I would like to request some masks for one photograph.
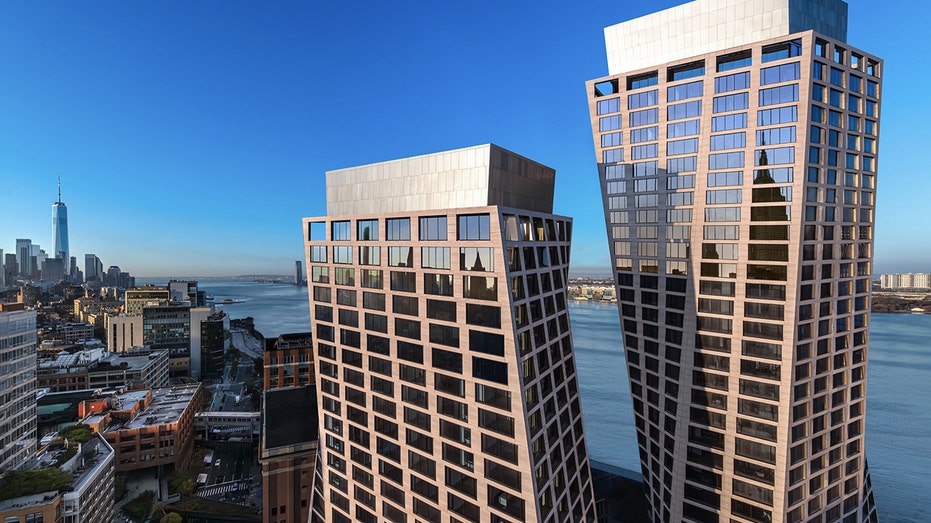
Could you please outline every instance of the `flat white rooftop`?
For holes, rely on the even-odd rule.
[[[551,213],[555,182],[555,170],[492,144],[470,147],[326,172],[327,215],[335,216],[394,213],[494,205]]]
[[[681,5],[604,28],[609,75],[614,75],[676,61],[720,50],[727,49],[808,30],[812,30],[839,41],[846,41],[847,21],[847,4],[841,0],[695,0]]]

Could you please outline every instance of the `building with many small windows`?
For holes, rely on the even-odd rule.
[[[902,289],[927,289],[931,288],[931,274],[925,273],[910,273],[902,274],[897,273],[893,274],[882,274],[880,278],[881,288],[885,290]]]
[[[572,220],[552,214],[555,171],[492,144],[327,172],[327,216],[304,219],[309,294],[320,410],[321,499],[315,499],[314,510],[325,521],[446,521],[595,521],[594,501],[569,324],[566,290]]]
[[[37,350],[36,311],[25,309],[22,303],[0,303],[0,377],[0,389],[3,393],[0,397],[0,439],[4,443],[0,447],[0,472],[17,469],[23,465],[29,457],[35,454],[37,446],[36,427],[37,420],[36,405],[36,378]]]
[[[52,357],[41,358],[38,362],[37,375],[38,388],[47,388],[51,392],[77,391],[88,389],[124,388],[132,390],[148,389],[165,386],[168,382],[168,350],[150,350],[138,347],[132,350],[116,354],[107,352],[102,348],[81,350],[73,353],[63,351]]]
[[[263,375],[264,390],[283,387],[314,385],[313,346],[312,333],[290,333],[280,335],[275,339],[270,338],[265,340]]]
[[[610,75],[587,83],[590,111],[635,417],[642,472],[654,521],[735,522],[876,521],[864,444],[866,381],[882,61],[846,43],[847,4],[839,0],[698,0],[604,29]]]
[[[182,469],[188,465],[193,450],[195,437],[194,414],[202,409],[205,392],[200,383],[189,384],[148,390],[128,392],[100,399],[82,401],[78,407],[81,423],[102,434],[116,452],[116,471],[122,472],[170,464]]]
[[[39,451],[38,455],[30,460],[27,470],[3,478],[5,491],[23,494],[0,502],[0,518],[6,523],[95,523],[112,521],[114,517],[114,501],[115,454],[113,449],[101,435],[95,434],[86,442],[65,441],[58,437]],[[40,481],[35,480],[40,474],[45,477]]]

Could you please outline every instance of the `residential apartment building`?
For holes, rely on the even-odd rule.
[[[320,406],[322,497],[313,502],[317,517],[330,522],[387,520],[392,521],[595,521],[593,495],[569,325],[566,292],[572,220],[552,214],[555,171],[492,144],[327,172],[327,216],[304,219],[310,305]]]
[[[263,390],[281,387],[302,386],[314,384],[313,347],[312,333],[291,333],[279,335],[276,339],[265,339],[263,382]]]
[[[925,273],[913,273],[901,274],[898,273],[894,274],[882,274],[880,280],[882,289],[927,289],[931,288],[931,274]]]
[[[610,76],[586,83],[616,286],[644,481],[654,521],[739,522],[876,521],[864,444],[866,376],[882,60],[846,44],[847,5],[839,0],[699,0],[604,29]]]
[[[98,318],[102,319],[107,314],[116,314],[123,305],[123,302],[113,299],[102,299],[98,297],[85,297],[87,296],[74,299],[74,316],[81,321],[85,321],[96,326],[104,326],[106,325],[96,323]]]
[[[86,443],[70,442],[66,445],[61,439],[55,440],[41,450],[38,456],[30,461],[29,470],[54,468],[70,475],[70,481],[63,481],[53,490],[38,493],[33,485],[18,485],[9,490],[26,491],[24,495],[0,502],[0,517],[6,523],[95,523],[112,521],[114,517],[114,478],[115,474],[114,451],[104,438],[96,434]],[[16,482],[28,482],[27,478],[15,476],[6,480]]]
[[[0,441],[4,442],[0,448],[0,472],[14,470],[22,466],[28,458],[34,455],[37,447],[36,424],[36,376],[37,350],[36,311],[26,310],[22,303],[0,303]]]
[[[56,332],[53,333],[51,337],[60,341],[65,344],[78,342],[80,340],[89,340],[94,338],[94,325],[88,323],[78,322],[70,322],[56,327]]]

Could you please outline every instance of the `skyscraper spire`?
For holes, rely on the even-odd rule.
[[[68,224],[67,219],[67,206],[61,201],[60,174],[58,177],[58,199],[53,205],[52,213],[53,223],[54,251],[54,257],[63,259],[67,265],[69,258]]]

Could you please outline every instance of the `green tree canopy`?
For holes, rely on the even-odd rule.
[[[50,491],[56,491],[70,484],[73,478],[70,473],[64,471],[57,467],[9,472],[0,482],[0,501]]]
[[[82,443],[88,442],[93,436],[94,432],[88,425],[82,424],[76,424],[67,427],[58,432],[61,438],[66,438],[70,441],[74,441]]]

